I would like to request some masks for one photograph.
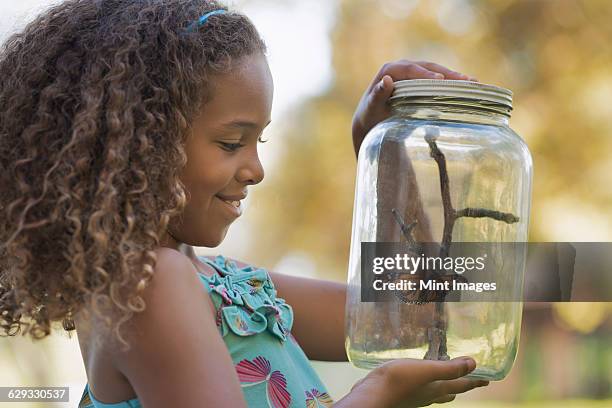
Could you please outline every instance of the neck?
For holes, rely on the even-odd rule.
[[[174,249],[184,254],[192,259],[196,259],[194,248],[190,245],[186,244],[182,242],[176,238],[168,231],[166,231],[160,241],[160,246]]]

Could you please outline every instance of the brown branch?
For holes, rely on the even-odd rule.
[[[455,222],[460,217],[465,217],[480,218],[485,217],[490,218],[508,223],[515,223],[519,221],[519,218],[512,214],[500,212],[500,211],[477,208],[467,208],[457,211],[453,208],[450,193],[449,179],[447,171],[446,160],[445,155],[441,152],[436,143],[437,135],[427,133],[424,137],[430,148],[430,156],[436,161],[439,171],[439,176],[444,215],[444,226],[442,239],[439,256],[444,259],[449,255],[452,238],[452,234]],[[424,358],[434,360],[447,360],[450,358],[447,353],[447,341],[446,332],[448,323],[444,300],[446,293],[442,295],[442,302],[437,302],[434,314],[434,325],[428,329],[428,340],[429,348]]]
[[[406,225],[396,209],[393,207],[391,211],[400,227],[402,233],[406,239],[410,243],[414,245],[415,241],[412,235],[412,230],[416,227],[417,223],[416,219],[412,224]]]
[[[440,252],[440,257],[445,257],[448,255],[452,238],[452,232],[456,218],[452,205],[450,193],[449,180],[446,165],[446,160],[444,155],[439,149],[436,143],[437,136],[426,134],[425,139],[430,148],[430,155],[437,163],[439,170],[439,176],[442,200],[444,212],[444,226]]]
[[[455,212],[455,218],[464,217],[481,218],[486,217],[490,218],[510,224],[518,222],[519,218],[514,215],[510,213],[506,213],[494,210],[485,209],[481,208],[465,208]]]
[[[452,203],[445,155],[440,150],[436,142],[438,135],[429,133],[424,136],[430,148],[430,155],[435,161],[439,170],[439,179],[444,215],[444,225],[441,243],[439,249],[439,257],[444,258],[448,257],[452,241],[452,235],[456,219],[461,217],[480,218],[489,218],[510,224],[518,222],[519,218],[512,214],[498,211],[480,208],[464,208],[458,211],[453,208]],[[427,329],[428,349],[423,358],[433,360],[448,360],[446,331],[448,325],[445,298],[447,294],[442,293],[432,297],[429,293],[420,293],[418,300],[409,300],[404,296],[399,297],[402,301],[420,304],[431,301],[436,301],[432,326]],[[409,244],[413,245],[417,244],[413,238],[412,231],[417,224],[416,220],[407,226],[395,208],[391,211],[402,232]],[[432,271],[426,274],[427,279],[440,277],[449,278],[443,275],[438,271]]]

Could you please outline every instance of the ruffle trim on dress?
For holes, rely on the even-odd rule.
[[[209,292],[218,298],[217,323],[220,327],[222,336],[226,336],[229,330],[239,336],[250,336],[267,331],[284,341],[288,338],[293,322],[293,310],[283,299],[276,296],[277,292],[266,269],[249,266],[239,268],[234,261],[219,255],[212,261],[199,255],[199,259],[213,266],[218,273],[210,277],[199,273],[200,278],[208,285]]]

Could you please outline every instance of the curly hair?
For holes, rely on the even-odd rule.
[[[170,219],[184,211],[188,194],[178,176],[186,161],[184,145],[195,115],[214,93],[214,74],[229,72],[240,58],[259,52],[265,55],[266,46],[250,20],[236,11],[215,16],[194,31],[185,29],[207,11],[227,8],[212,0],[68,0],[49,9],[5,42],[0,51],[0,246],[0,336],[10,336],[21,332],[37,340],[50,334],[52,323],[61,321],[65,330],[74,330],[74,312],[91,309],[124,346],[130,346],[121,335],[120,326],[145,308],[142,292],[154,274],[157,247]]]

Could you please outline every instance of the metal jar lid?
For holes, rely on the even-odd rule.
[[[401,98],[424,97],[458,98],[481,101],[502,105],[512,109],[512,91],[496,86],[483,84],[478,82],[459,80],[414,79],[394,82],[395,88],[390,99],[392,100]]]

